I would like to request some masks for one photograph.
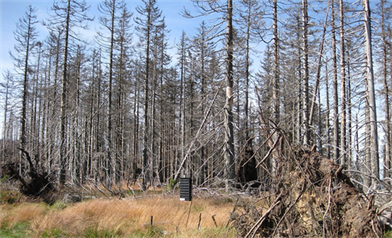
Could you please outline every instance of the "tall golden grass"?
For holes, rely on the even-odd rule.
[[[227,198],[196,198],[191,202],[181,202],[178,197],[166,197],[162,195],[133,199],[97,199],[71,204],[55,205],[51,207],[43,204],[26,203],[17,205],[1,205],[0,221],[2,230],[6,225],[9,229],[19,222],[29,223],[29,234],[38,237],[159,237],[235,237],[234,231],[229,231],[224,228],[230,216],[230,212],[233,208],[233,201]],[[200,215],[201,216],[200,229],[197,229]],[[153,226],[149,225],[153,217]],[[212,220],[213,215],[217,224]]]

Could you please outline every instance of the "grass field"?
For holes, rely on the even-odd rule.
[[[224,229],[229,218],[234,202],[226,197],[200,198],[194,198],[192,202],[181,202],[178,197],[167,197],[163,195],[150,196],[150,197],[122,199],[94,199],[77,203],[67,203],[57,202],[51,206],[41,203],[26,203],[0,204],[0,237],[127,237],[235,237],[235,230]],[[197,228],[200,220],[200,229]],[[151,217],[153,222],[151,227]]]

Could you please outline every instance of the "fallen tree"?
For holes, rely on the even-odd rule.
[[[270,191],[253,203],[245,202],[238,205],[238,209],[231,216],[231,226],[235,227],[242,237],[253,237],[257,235],[264,237],[286,236],[295,237],[378,237],[383,234],[383,228],[380,224],[378,217],[378,210],[371,195],[367,196],[354,186],[349,177],[343,173],[343,168],[338,166],[331,160],[323,157],[313,150],[297,149],[292,152],[290,156],[286,156],[279,161],[276,176],[274,180],[274,189]]]

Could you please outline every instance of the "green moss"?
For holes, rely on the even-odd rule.
[[[30,236],[29,223],[23,222],[19,222],[21,223],[17,223],[12,227],[10,227],[6,224],[2,224],[0,231],[0,237],[5,238],[17,238],[28,237]]]

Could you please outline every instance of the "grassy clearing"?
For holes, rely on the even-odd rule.
[[[59,202],[51,206],[34,203],[6,204],[0,205],[0,237],[22,237],[26,236],[39,237],[235,237],[235,232],[224,228],[227,222],[234,203],[230,198],[195,198],[192,203],[179,201],[179,197],[171,198],[160,195],[152,197],[133,199],[97,199],[71,204],[66,204]],[[200,213],[201,215],[200,230],[198,227]],[[217,224],[217,228],[212,218],[213,214]],[[149,225],[153,217],[153,226]]]

